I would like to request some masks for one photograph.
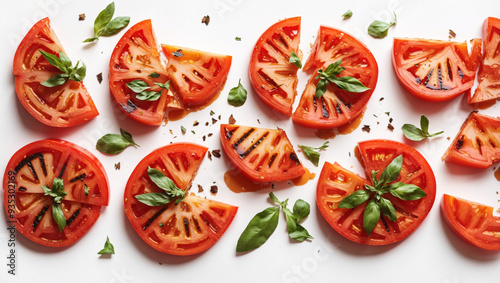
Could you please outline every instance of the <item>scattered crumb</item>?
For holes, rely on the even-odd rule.
[[[79,16],[78,20],[80,21],[84,21],[86,17],[85,13],[81,13],[83,14],[79,14]]]
[[[210,137],[214,134],[212,133],[210,133],[206,136]]]
[[[261,124],[260,119],[257,119],[258,124]]]
[[[456,36],[456,34],[453,30],[449,29],[449,39],[457,37]]]
[[[202,186],[198,184],[198,193],[200,193],[204,191],[203,187]]]
[[[102,72],[96,75],[96,76],[99,83],[100,85],[103,79]]]
[[[207,15],[203,17],[201,23],[203,23],[208,26],[208,25],[210,21],[210,17],[211,16]]]
[[[171,128],[169,131],[172,136],[173,134],[173,132]]]
[[[371,130],[369,125],[365,125],[362,127],[362,131],[369,133],[370,133],[370,129]]]
[[[384,97],[382,97],[378,100],[381,101],[385,100],[384,99]]]
[[[209,126],[209,122],[207,122],[206,121],[205,126]]]
[[[389,121],[389,123],[392,123],[393,122],[393,118],[390,118]]]
[[[384,113],[388,116],[390,116],[390,112],[386,112]]]
[[[218,120],[221,120],[221,115],[219,115],[218,118]]]
[[[208,151],[207,155],[209,160],[212,161],[212,155],[210,151]]]
[[[162,265],[162,262],[159,262],[159,265]]]
[[[392,124],[388,124],[387,128],[388,128],[389,131],[390,129],[391,133],[394,129],[394,126]]]
[[[212,195],[216,195],[218,191],[218,189],[217,185],[212,185],[210,189],[210,191]]]
[[[193,126],[198,126],[199,124],[199,123],[196,119],[193,124]]]
[[[219,158],[221,157],[221,152],[220,154],[221,150],[219,149],[215,150],[211,150],[213,151],[211,152],[214,157]]]
[[[205,134],[202,138],[203,141],[206,141],[206,137]]]
[[[116,162],[114,166],[115,170],[120,170],[120,165],[121,167],[120,162],[117,163]]]
[[[447,137],[447,140],[450,140],[450,137]]]
[[[212,118],[212,124],[214,124],[218,121],[216,119]]]
[[[236,121],[233,116],[232,114],[231,114],[228,121],[229,124],[232,125],[236,123]]]

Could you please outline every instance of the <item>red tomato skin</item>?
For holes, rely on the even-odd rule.
[[[87,233],[100,216],[100,208],[102,205],[107,206],[109,202],[109,181],[103,166],[95,156],[86,150],[73,143],[62,140],[52,139],[47,139],[33,142],[24,146],[15,153],[9,161],[4,174],[3,184],[4,192],[4,206],[10,222],[15,226],[17,231],[27,238],[38,244],[50,247],[64,247],[72,245]],[[30,227],[20,223],[16,216],[17,213],[26,213],[17,209],[17,205],[20,201],[17,193],[18,189],[16,179],[16,172],[15,168],[19,162],[28,156],[38,152],[42,149],[50,149],[52,148],[56,151],[63,151],[78,154],[83,161],[79,161],[85,163],[94,170],[94,173],[100,182],[99,199],[92,199],[88,197],[79,196],[83,199],[76,201],[63,199],[61,205],[69,207],[76,206],[81,211],[72,223],[78,223],[77,227],[67,226],[60,235],[60,239],[50,239],[50,237],[41,237],[34,232]],[[36,201],[40,205],[45,205],[50,206],[52,202],[51,198],[43,196],[43,191]],[[26,197],[35,196],[35,194],[20,194]],[[51,207],[45,214],[51,217]],[[51,220],[53,226],[58,227],[54,220]],[[66,192],[71,193],[66,187]],[[94,192],[91,190],[89,196]],[[32,219],[33,215],[28,217]]]
[[[493,207],[484,205],[445,194],[444,194],[440,205],[442,218],[456,236],[466,243],[473,246],[486,250],[500,250],[500,241],[497,235],[500,230],[500,217],[493,216]],[[467,219],[470,221],[475,221],[474,227],[465,227],[461,221],[465,221]],[[466,214],[466,219],[457,219],[456,214],[461,212],[460,208],[465,211],[461,214]],[[467,223],[466,224],[472,225],[473,224]]]

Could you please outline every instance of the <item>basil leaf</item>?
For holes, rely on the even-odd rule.
[[[319,99],[323,96],[326,91],[326,87],[328,83],[328,81],[326,80],[320,79],[317,84],[316,88],[316,92],[315,93],[317,98]]]
[[[178,189],[174,182],[171,179],[164,175],[164,173],[156,169],[149,167],[148,168],[148,174],[152,181],[160,188],[168,192],[173,190]]]
[[[247,226],[240,236],[237,243],[236,252],[245,252],[253,250],[259,247],[266,242],[275,230],[278,224],[279,218],[279,207],[270,207],[257,214],[252,218]]]
[[[402,166],[403,156],[399,155],[391,161],[391,163],[385,168],[380,177],[380,181],[383,185],[391,183],[395,181],[399,176]]]
[[[286,209],[286,205],[284,206],[282,206],[283,211],[285,214],[285,216],[287,224],[287,228],[289,235],[297,229],[298,221],[295,215],[287,208]]]
[[[313,239],[313,238],[303,226],[299,224],[296,224],[296,229],[292,232],[289,231],[289,237],[297,241],[302,242],[307,239]]]
[[[92,38],[88,38],[83,41],[83,43],[88,43],[96,41],[98,38],[99,37],[90,37]]]
[[[165,193],[143,193],[145,194],[140,194],[135,196],[136,199],[141,202],[149,206],[162,206],[167,204],[173,201],[173,198],[168,195]]]
[[[136,79],[132,81],[125,84],[135,93],[140,93],[144,91],[149,89],[150,87],[147,83],[139,79]]]
[[[397,218],[396,211],[393,205],[389,200],[382,197],[381,196],[380,204],[380,208],[383,214],[388,217],[390,221],[395,222],[397,221]]]
[[[353,14],[353,13],[350,9],[346,11],[346,12],[341,16],[345,19],[343,20],[351,18]]]
[[[62,232],[66,226],[66,220],[60,204],[54,201],[52,203],[52,212],[53,218],[57,224],[59,228],[59,231]]]
[[[161,95],[161,90],[160,92],[150,91],[144,91],[142,92],[137,94],[136,97],[137,99],[145,101],[155,101],[159,99]]]
[[[326,91],[326,86],[330,83],[334,83],[341,89],[356,93],[364,92],[370,89],[364,86],[365,85],[354,77],[346,76],[337,77],[345,68],[340,66],[343,60],[339,59],[333,63],[328,66],[324,72],[322,69],[317,70],[319,75],[315,79],[320,78],[316,86],[316,97],[319,99]]]
[[[363,227],[367,234],[368,235],[370,235],[373,230],[378,222],[380,218],[380,207],[378,203],[373,199],[368,202],[368,203],[365,209],[363,219]]]
[[[128,25],[130,21],[130,17],[119,17],[115,18],[105,26],[103,30],[99,33],[99,36],[109,36],[117,34],[119,32]]]
[[[47,80],[40,84],[46,87],[52,87],[62,85],[68,81],[69,77],[67,74],[63,73],[59,74],[58,74],[51,77]]]
[[[184,135],[186,132],[186,128],[183,126],[181,126],[181,131]]]
[[[396,25],[397,21],[397,17],[395,13],[394,11],[394,14],[395,18],[394,22],[387,23],[382,21],[377,20],[371,23],[368,28],[368,34],[373,37],[376,38],[383,38],[387,36],[388,32],[388,30],[391,26]]]
[[[134,140],[131,134],[123,129],[121,127],[120,129],[120,133],[127,141],[136,146],[139,146]]]
[[[82,65],[83,66],[79,67],[78,66],[81,61],[78,61],[77,64],[74,69],[71,69],[71,73],[69,78],[74,81],[82,81],[83,79],[86,75],[86,66],[82,61]]]
[[[39,50],[42,55],[50,64],[58,69],[64,73],[58,74],[53,76],[47,80],[41,83],[43,86],[50,87],[58,86],[66,83],[68,79],[75,81],[82,81],[86,74],[86,66],[82,61],[82,66],[78,68],[80,61],[78,61],[75,67],[71,67],[71,60],[64,53],[60,51],[59,54],[60,58],[50,53],[44,52],[46,51]]]
[[[390,193],[394,196],[399,198],[403,200],[416,200],[422,198],[426,196],[426,193],[417,186],[412,184],[404,184],[390,191]]]
[[[403,135],[404,133],[405,137],[411,140],[416,141],[420,141],[426,138],[426,136],[424,132],[422,130],[411,124],[404,124],[402,127]]]
[[[282,204],[274,194],[275,193],[271,192],[270,191],[269,196],[274,203],[282,205],[280,204]]]
[[[106,134],[98,140],[96,145],[96,149],[103,153],[110,154],[117,154],[121,152],[127,147],[132,145],[134,145],[121,135],[115,134]]]
[[[322,75],[326,78],[336,76],[340,74],[345,68],[340,66],[342,62],[342,59],[340,59],[329,65],[323,73]]]
[[[428,130],[429,126],[429,122],[428,118],[424,115],[421,115],[420,124],[422,132],[426,135],[429,135],[429,131]]]
[[[168,90],[169,90],[170,85],[171,81],[169,80],[165,83],[157,83],[155,82],[156,85],[163,89]]]
[[[154,72],[150,74],[149,77],[153,78],[157,78],[160,77],[160,74],[156,73],[158,72]]]
[[[289,63],[291,63],[300,69],[302,68],[302,63],[300,59],[294,51],[291,51],[290,57],[289,59]]]
[[[115,254],[114,246],[113,245],[110,241],[108,236],[106,241],[104,245],[104,248],[99,251],[98,254]]]
[[[326,141],[323,145],[317,148],[315,148],[303,145],[298,145],[303,151],[307,158],[317,167],[319,163],[319,161],[320,153],[317,151],[324,149],[328,147],[328,141]]]
[[[63,195],[63,196],[67,194],[64,190],[63,180],[59,178],[54,178],[52,186],[52,192],[58,195]]]
[[[247,98],[247,92],[246,90],[241,83],[241,79],[240,79],[237,87],[232,88],[229,92],[228,97],[228,102],[230,105],[238,107],[243,105],[245,102]]]
[[[381,182],[378,180],[377,179],[377,175],[379,171],[372,170],[371,174],[372,180],[373,183],[375,187],[379,187]]]
[[[365,87],[363,83],[356,79],[356,78],[348,76],[345,76],[341,77],[335,77],[329,78],[329,81],[334,83],[341,89],[347,90],[347,91],[355,93],[359,93],[364,92],[370,89],[370,88]]]
[[[65,72],[65,66],[61,59],[56,56],[56,55],[40,50],[39,51],[42,55],[52,66],[56,67],[60,70],[64,72]]]
[[[89,193],[89,189],[87,185],[85,183],[84,185],[84,192],[85,196],[88,196]]]
[[[59,59],[61,64],[61,68],[62,67],[64,68],[59,70],[62,70],[60,71],[67,72],[67,69],[72,67],[72,63],[69,57],[61,51],[59,51]]]
[[[310,211],[310,204],[305,201],[301,199],[298,199],[295,203],[293,207],[293,214],[294,214],[296,218],[298,223],[299,223],[303,220],[309,215]]]
[[[101,32],[106,26],[111,21],[115,11],[115,6],[114,2],[112,2],[103,10],[99,13],[94,22],[94,35],[98,37]]]
[[[354,208],[368,200],[370,196],[370,192],[366,190],[357,190],[352,193],[343,199],[338,203],[338,207],[341,208]]]

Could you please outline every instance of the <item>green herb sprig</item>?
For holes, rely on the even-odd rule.
[[[66,226],[66,220],[60,204],[61,202],[67,194],[64,190],[63,180],[59,178],[54,178],[52,188],[50,188],[46,185],[42,185],[42,187],[44,194],[53,197],[52,206],[52,215],[59,228],[59,231],[62,232]]]
[[[164,192],[158,193],[146,193],[134,196],[137,200],[149,206],[162,206],[171,202],[175,199],[175,203],[176,205],[184,200],[186,192],[178,188],[172,180],[166,176],[160,171],[156,169],[148,167],[148,174],[150,178],[160,189],[164,190]]]
[[[81,81],[85,78],[86,74],[86,66],[82,61],[78,61],[74,67],[72,66],[72,62],[68,56],[61,51],[59,51],[59,57],[55,56],[54,54],[48,53],[42,50],[39,50],[43,57],[53,66],[57,68],[64,73],[55,75],[40,84],[46,87],[52,87],[61,85],[65,83],[70,79],[77,82]],[[82,63],[80,67],[80,62]]]
[[[328,148],[329,141],[327,141],[321,146],[316,148],[303,145],[298,145],[303,151],[307,158],[317,167],[319,163],[320,154],[319,151],[324,149]]]
[[[420,124],[421,128],[417,128],[417,127],[411,124],[404,124],[401,128],[406,138],[407,138],[414,141],[420,141],[424,139],[436,136],[441,134],[445,132],[443,131],[438,132],[431,134],[430,134],[428,129],[429,127],[429,122],[428,118],[424,115],[421,115]]]
[[[151,101],[155,101],[159,99],[164,89],[168,91],[170,86],[170,80],[165,83],[155,83],[157,82],[153,83],[161,88],[159,92],[157,92],[149,90],[151,88],[145,81],[138,79],[133,80],[133,81],[126,83],[127,87],[129,87],[135,94],[136,92],[136,98],[140,100]],[[154,74],[154,73],[150,75],[150,76]]]
[[[238,252],[245,252],[253,250],[259,247],[266,242],[273,233],[278,225],[280,208],[280,206],[285,215],[289,237],[300,242],[313,238],[304,227],[300,223],[310,214],[310,205],[306,202],[300,199],[296,201],[293,207],[293,211],[287,208],[288,203],[288,199],[282,202],[278,200],[276,196],[271,192],[269,196],[274,203],[279,204],[279,206],[270,207],[256,214],[249,223],[238,239],[236,250]]]
[[[99,39],[100,36],[111,36],[116,34],[128,25],[130,21],[130,17],[117,17],[113,19],[113,17],[115,10],[115,5],[112,1],[105,9],[101,11],[97,17],[94,22],[94,37],[88,38],[82,42],[88,43],[89,42],[93,42]]]
[[[397,23],[397,17],[395,12],[393,12],[394,14],[394,22],[389,23],[377,20],[371,23],[368,28],[368,34],[373,37],[376,38],[382,38],[386,37],[388,33],[388,29],[392,26],[396,25]]]
[[[139,146],[133,139],[131,134],[120,128],[120,134],[107,134],[102,137],[98,140],[96,145],[96,149],[103,153],[110,154],[117,154],[123,151],[127,147],[133,145],[139,147]]]
[[[316,87],[316,96],[318,99],[321,98],[326,91],[326,88],[329,83],[335,83],[339,88],[355,93],[360,93],[369,90],[364,84],[355,78],[350,76],[345,76],[337,77],[345,68],[340,66],[343,60],[340,59],[335,62],[331,64],[323,71],[323,69],[319,69],[318,72],[319,75],[314,78],[319,80]]]
[[[99,251],[98,254],[115,254],[114,246],[113,245],[110,241],[108,236],[106,241],[104,245],[104,248]]]
[[[241,83],[241,79],[240,79],[237,87],[232,88],[229,92],[228,97],[228,102],[230,105],[238,107],[243,105],[246,101],[247,97],[247,92],[246,90]]]
[[[393,183],[398,178],[402,168],[403,156],[401,155],[392,160],[390,164],[385,168],[381,175],[379,180],[377,180],[378,171],[373,170],[371,173],[373,185],[365,184],[365,190],[357,190],[343,199],[338,204],[338,208],[343,208],[352,209],[363,203],[368,202],[364,211],[363,220],[363,228],[369,236],[380,219],[382,213],[391,221],[395,222],[397,219],[396,211],[391,201],[383,197],[384,194],[388,193],[402,200],[416,200],[425,197],[426,193],[416,185],[399,182]]]

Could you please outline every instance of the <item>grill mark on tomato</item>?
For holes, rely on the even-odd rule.
[[[198,232],[199,233],[201,233],[201,226],[200,228],[199,223],[197,219],[195,218],[197,217],[193,217],[192,219],[196,229]]]
[[[296,156],[295,152],[291,152],[293,153],[290,153],[289,158],[293,161],[295,161],[296,165],[299,165],[300,163],[300,159],[299,161],[297,154]]]
[[[338,100],[335,104],[335,108],[337,113],[342,114],[343,114],[342,109],[341,110]]]
[[[73,183],[77,181],[83,181],[86,176],[86,174],[84,173],[81,174],[73,178],[68,182]]]
[[[349,109],[351,108],[351,104],[347,102],[346,102],[340,97],[338,97],[338,100]]]
[[[263,136],[249,148],[243,153],[242,154],[238,152],[239,153],[241,158],[243,159],[251,153],[262,141],[266,139],[269,134],[269,132],[265,132]]]
[[[459,150],[463,147],[464,141],[464,136],[461,136],[457,141],[456,145],[456,149]]]
[[[80,213],[80,209],[79,209],[75,211],[71,217],[66,220],[66,226],[69,226],[76,218],[79,214]]]
[[[239,127],[232,128],[234,129],[228,130],[228,128],[226,127],[224,128],[225,132],[225,135],[227,140],[230,140],[233,134],[238,128]]]
[[[322,112],[322,116],[325,118],[329,118],[329,113],[326,107],[326,103],[324,98],[322,97],[319,99],[321,100]]]
[[[425,86],[432,89],[432,87],[428,84],[431,77],[433,73],[434,69],[431,69],[427,75],[425,83]]]
[[[35,179],[35,180],[39,181],[39,179],[33,167],[33,165],[31,161],[37,158],[40,160],[40,164],[44,175],[47,176],[47,171],[46,167],[42,153],[36,153],[32,155],[27,157],[20,161],[16,167],[14,169],[15,173],[17,174],[20,169],[25,166],[29,166],[28,167],[30,171],[33,175]]]
[[[157,218],[167,209],[168,205],[166,206],[165,206],[152,216],[148,221],[144,227],[143,225],[143,230],[145,230],[151,225],[153,221]]]
[[[459,68],[458,69],[458,73],[461,79],[463,79],[464,75],[462,70]]]
[[[453,82],[453,78],[452,67],[451,61],[448,57],[447,62],[447,66],[448,76],[451,82],[452,80]]]
[[[49,205],[45,205],[40,212],[36,217],[32,225],[33,229],[31,230],[34,231],[36,229],[44,215],[47,211],[49,207]]]
[[[274,44],[274,42],[269,41],[271,40],[267,40],[266,42],[269,46],[271,48],[278,53],[284,58],[286,58],[285,54],[283,54],[281,50]]]
[[[26,187],[19,187],[18,191],[24,192],[28,190],[27,189]]]
[[[478,138],[480,137],[476,137],[476,142],[478,146],[478,150],[481,156],[482,154],[483,156],[482,147],[482,141]]]
[[[132,113],[133,112],[138,108],[131,100],[127,100],[127,104],[125,105],[121,103],[119,103],[120,107],[128,113]]]
[[[317,100],[316,95],[313,95],[313,100],[314,112],[318,111],[317,110]]]
[[[183,218],[183,222],[185,231],[187,237],[188,237],[192,236],[190,235],[189,220],[187,218]]]
[[[255,131],[255,128],[250,128],[252,129],[249,129],[246,133],[242,135],[242,137],[235,142],[232,146],[234,149],[238,149],[237,148],[246,138],[248,138],[249,135]]]
[[[421,79],[419,77],[415,77],[415,79],[416,83],[420,85],[421,83]]]
[[[67,162],[66,161],[63,165],[61,170],[58,176],[59,179],[62,179],[62,177],[67,166]]]
[[[277,89],[278,88],[278,84],[271,78],[260,69],[258,72],[259,76],[270,85],[272,86],[271,90]]]
[[[268,168],[271,168],[272,165],[275,160],[276,156],[277,158],[277,153],[274,153],[270,158],[270,159],[268,163]]]
[[[384,227],[389,234],[391,233],[391,232],[387,223],[384,217],[380,217],[381,220],[384,226]]]
[[[418,216],[403,210],[399,207],[395,206],[394,207],[397,212],[401,212],[400,213],[412,218],[417,219],[418,219]]]

